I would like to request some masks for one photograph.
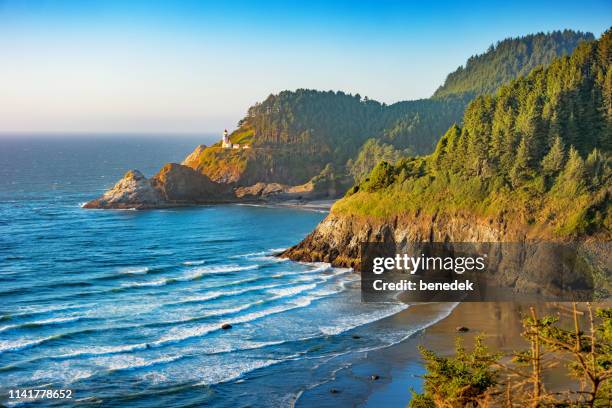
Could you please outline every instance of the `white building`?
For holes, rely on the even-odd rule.
[[[248,145],[241,145],[236,143],[236,144],[232,143],[229,139],[228,134],[228,132],[226,128],[223,133],[222,142],[222,148],[233,149],[248,149],[251,147]]]
[[[233,144],[230,141],[228,137],[228,133],[227,129],[225,129],[223,134],[222,143],[222,147],[225,148],[233,148]]]

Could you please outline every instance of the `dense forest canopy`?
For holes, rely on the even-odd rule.
[[[252,145],[263,147],[274,147],[292,145],[302,145],[306,150],[311,149],[323,152],[332,152],[339,162],[344,162],[356,152],[366,140],[373,137],[382,138],[399,147],[411,147],[416,151],[431,150],[435,134],[441,135],[449,124],[458,119],[463,111],[466,101],[459,98],[450,98],[442,100],[419,100],[402,102],[390,105],[356,95],[340,92],[299,89],[295,91],[284,91],[276,95],[270,95],[266,100],[251,107],[232,140],[238,140],[247,128],[252,131]]]
[[[254,147],[268,150],[272,156],[281,150],[309,164],[309,172],[298,178],[292,177],[292,181],[304,182],[319,173],[328,163],[337,171],[352,174],[356,180],[366,174],[381,160],[405,154],[428,154],[433,151],[439,139],[453,123],[460,123],[466,107],[476,96],[493,90],[534,66],[548,63],[556,56],[570,53],[578,43],[591,39],[592,35],[568,30],[504,40],[484,54],[470,59],[464,68],[450,75],[446,83],[433,98],[400,102],[389,105],[364,97],[341,92],[300,89],[272,95],[251,107],[230,137],[233,143],[248,144]],[[269,181],[288,182],[279,176],[286,173],[286,161],[278,162],[272,157],[272,165],[277,168]],[[214,167],[215,160],[208,160],[205,167]],[[243,161],[255,155],[241,155]],[[373,138],[378,144],[365,143]],[[249,168],[245,162],[242,167]]]
[[[434,97],[445,97],[451,95],[469,94],[474,96],[493,93],[502,85],[517,77],[525,75],[537,66],[550,64],[552,60],[559,56],[570,54],[580,42],[594,40],[593,34],[566,30],[547,33],[540,33],[517,38],[509,38],[492,45],[485,53],[470,57],[464,67],[462,66],[448,76],[444,84],[435,92]]]
[[[462,127],[453,125],[441,139],[432,155],[402,160],[396,166],[382,161],[364,181],[350,190],[348,199],[338,203],[334,210],[373,215],[385,215],[405,211],[468,209],[487,214],[517,213],[527,224],[537,224],[559,235],[570,235],[604,230],[609,234],[612,223],[609,211],[612,182],[612,31],[608,30],[598,41],[581,43],[571,55],[555,59],[548,68],[537,67],[528,75],[502,87],[495,96],[479,96],[466,109]]]
[[[501,85],[529,71],[536,66],[550,63],[555,57],[571,53],[579,42],[593,39],[592,34],[565,30],[504,40],[481,55],[469,59],[466,66],[449,75],[446,82],[436,93],[436,98],[400,102],[390,105],[363,97],[342,92],[307,90],[285,91],[270,96],[262,102],[253,105],[230,138],[236,143],[251,143],[258,146],[273,146],[300,145],[323,152],[331,152],[341,161],[353,156],[365,141],[371,138],[378,138],[400,149],[408,148],[419,154],[431,152],[439,138],[452,123],[460,121],[466,105],[477,95],[493,92]]]

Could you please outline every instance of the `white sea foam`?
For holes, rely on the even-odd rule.
[[[263,256],[268,254],[268,251],[260,251],[256,252],[253,252],[249,253],[241,254],[230,256],[230,258],[249,258]]]
[[[285,288],[277,289],[270,289],[266,291],[271,294],[277,295],[275,298],[291,296],[297,294],[301,293],[308,290],[313,289],[318,285],[315,284],[310,284],[306,285],[302,285]]]
[[[149,267],[125,267],[127,268],[122,268],[117,271],[121,274],[145,274],[149,272],[150,271]]]
[[[154,281],[140,282],[125,283],[121,285],[123,288],[138,287],[164,286],[170,282],[196,280],[208,274],[217,274],[257,269],[258,265],[241,266],[237,265],[222,265],[220,266],[216,266],[196,268],[189,273],[178,277],[174,277],[159,279]]]
[[[81,319],[83,317],[77,316],[73,316],[71,317],[64,317],[52,318],[43,320],[27,322],[22,323],[18,324],[4,326],[0,327],[0,332],[13,329],[18,328],[35,325],[39,326],[48,325],[59,324],[67,322],[73,322]]]
[[[288,248],[272,248],[267,250],[248,253],[236,255],[231,256],[231,258],[249,258],[255,260],[262,260],[276,262],[284,262],[290,260],[286,258],[278,258],[274,256],[282,252]]]
[[[208,310],[202,313],[195,317],[186,317],[182,319],[171,321],[165,321],[160,323],[169,324],[173,324],[184,323],[209,317],[215,317],[238,313],[242,311],[246,310],[254,306],[254,305],[262,303],[262,300],[257,302],[249,303],[236,307],[216,309]]]
[[[334,289],[323,289],[316,291],[311,292],[312,296],[323,297],[329,296],[343,292],[345,289],[340,286],[341,287],[337,287]]]
[[[50,312],[71,310],[76,309],[87,307],[91,306],[93,304],[84,304],[82,305],[64,305],[50,306],[45,308],[41,308],[37,306],[24,306],[18,308],[18,313],[12,313],[11,315],[16,317],[21,316],[35,314],[41,314]]]
[[[269,264],[272,263],[281,263],[290,261],[290,259],[286,258],[281,258],[273,256],[267,255],[261,255],[263,256],[258,256],[252,257],[249,259],[256,261],[264,262]]]
[[[92,346],[85,349],[78,349],[62,354],[50,357],[53,359],[66,359],[78,357],[87,357],[108,355],[131,352],[135,351],[144,350],[148,347],[146,343],[137,343],[139,344],[134,344],[119,346]]]
[[[216,299],[225,296],[232,296],[250,292],[260,290],[275,288],[284,285],[279,283],[279,284],[262,285],[258,285],[249,287],[242,289],[238,289],[226,291],[211,291],[203,295],[186,296],[177,301],[162,304],[166,306],[188,303],[204,302]]]
[[[353,316],[349,316],[343,317],[337,321],[334,322],[333,326],[322,326],[318,328],[324,335],[336,335],[352,329],[393,315],[409,307],[410,306],[402,303],[400,304],[396,304],[384,309],[373,312],[365,313]]]
[[[184,357],[181,355],[175,355],[173,356],[168,356],[152,359],[147,359],[142,357],[130,356],[125,356],[106,358],[97,358],[96,363],[106,366],[109,371],[120,371],[131,370],[148,367],[160,364],[164,364],[179,360]]]
[[[237,265],[223,265],[219,266],[215,266],[196,268],[190,273],[184,276],[177,279],[178,280],[192,280],[197,279],[205,275],[212,274],[216,274],[234,272],[257,269],[260,266],[256,265],[241,266]]]
[[[240,285],[246,283],[255,282],[262,279],[261,278],[260,276],[255,276],[257,277],[253,277],[234,281],[226,282],[225,280],[221,283],[217,285],[209,286],[207,287],[210,289],[214,289],[228,287]]]
[[[48,384],[38,385],[41,389],[50,388],[54,384],[60,383],[65,384],[69,384],[75,381],[91,377],[94,373],[90,370],[86,369],[80,369],[69,365],[69,362],[57,363],[50,368],[45,367],[37,370],[32,373],[30,380],[35,381],[39,384],[42,380],[51,382]]]
[[[192,266],[201,265],[205,263],[205,261],[203,260],[196,260],[194,261],[185,261],[184,260],[183,265]]]
[[[0,354],[10,351],[17,351],[33,347],[40,344],[55,338],[54,336],[48,337],[35,339],[13,340],[14,341],[6,340],[0,340]]]
[[[277,360],[267,359],[265,360],[250,360],[227,364],[222,367],[217,367],[217,369],[212,369],[208,367],[204,370],[198,373],[199,378],[203,378],[197,385],[213,385],[236,380],[245,374],[249,372],[276,364],[282,362],[282,360]]]
[[[218,323],[214,324],[206,324],[195,327],[176,327],[171,329],[163,336],[152,344],[156,346],[183,341],[187,339],[205,336],[207,334],[220,329],[220,325]],[[288,304],[276,306],[259,311],[246,314],[229,319],[224,323],[237,324],[250,322],[261,318],[299,308],[307,307],[316,297],[308,296],[303,298],[294,300]]]
[[[165,278],[153,281],[141,282],[125,283],[120,286],[127,288],[136,287],[149,287],[162,286],[167,284],[170,280],[171,279]]]

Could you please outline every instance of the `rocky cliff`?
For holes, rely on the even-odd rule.
[[[360,269],[360,244],[367,242],[408,243],[409,242],[514,242],[527,240],[531,232],[511,226],[503,217],[485,219],[460,213],[427,215],[418,213],[390,218],[366,217],[356,215],[340,214],[332,211],[303,241],[283,252],[280,256],[299,261],[317,262],[315,261],[329,262],[334,266]]]
[[[610,296],[612,285],[612,261],[609,256],[611,249],[609,236],[594,236],[557,243],[572,250],[559,252],[559,247],[546,246],[549,241],[537,229],[515,223],[502,215],[498,217],[482,218],[460,213],[437,214],[433,215],[415,214],[395,217],[391,219],[368,218],[354,215],[339,214],[332,212],[303,241],[283,252],[278,256],[302,262],[327,262],[337,267],[349,267],[362,271],[361,252],[361,243],[382,242],[394,245],[400,254],[409,252],[402,249],[415,243],[434,242],[443,242],[458,250],[465,247],[463,243],[496,243],[485,247],[491,269],[488,276],[491,282],[503,287],[515,294],[542,294],[565,299],[568,295],[567,288],[603,298]],[[559,261],[560,254],[574,256],[571,264]],[[574,268],[560,273],[560,265],[570,265]]]

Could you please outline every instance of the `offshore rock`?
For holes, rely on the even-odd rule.
[[[156,175],[148,179],[140,172],[136,170],[129,170],[121,180],[101,197],[85,204],[83,208],[132,209],[141,209],[160,208],[199,204],[223,202],[229,201],[234,196],[227,187],[213,182],[205,176],[184,165],[169,163],[164,166]]]
[[[106,192],[99,198],[86,203],[83,208],[109,208],[124,209],[133,208],[138,209],[142,208],[157,207],[161,205],[163,200],[160,194],[152,185],[150,181],[142,173],[137,170],[129,170],[120,181],[115,184],[115,186]]]

